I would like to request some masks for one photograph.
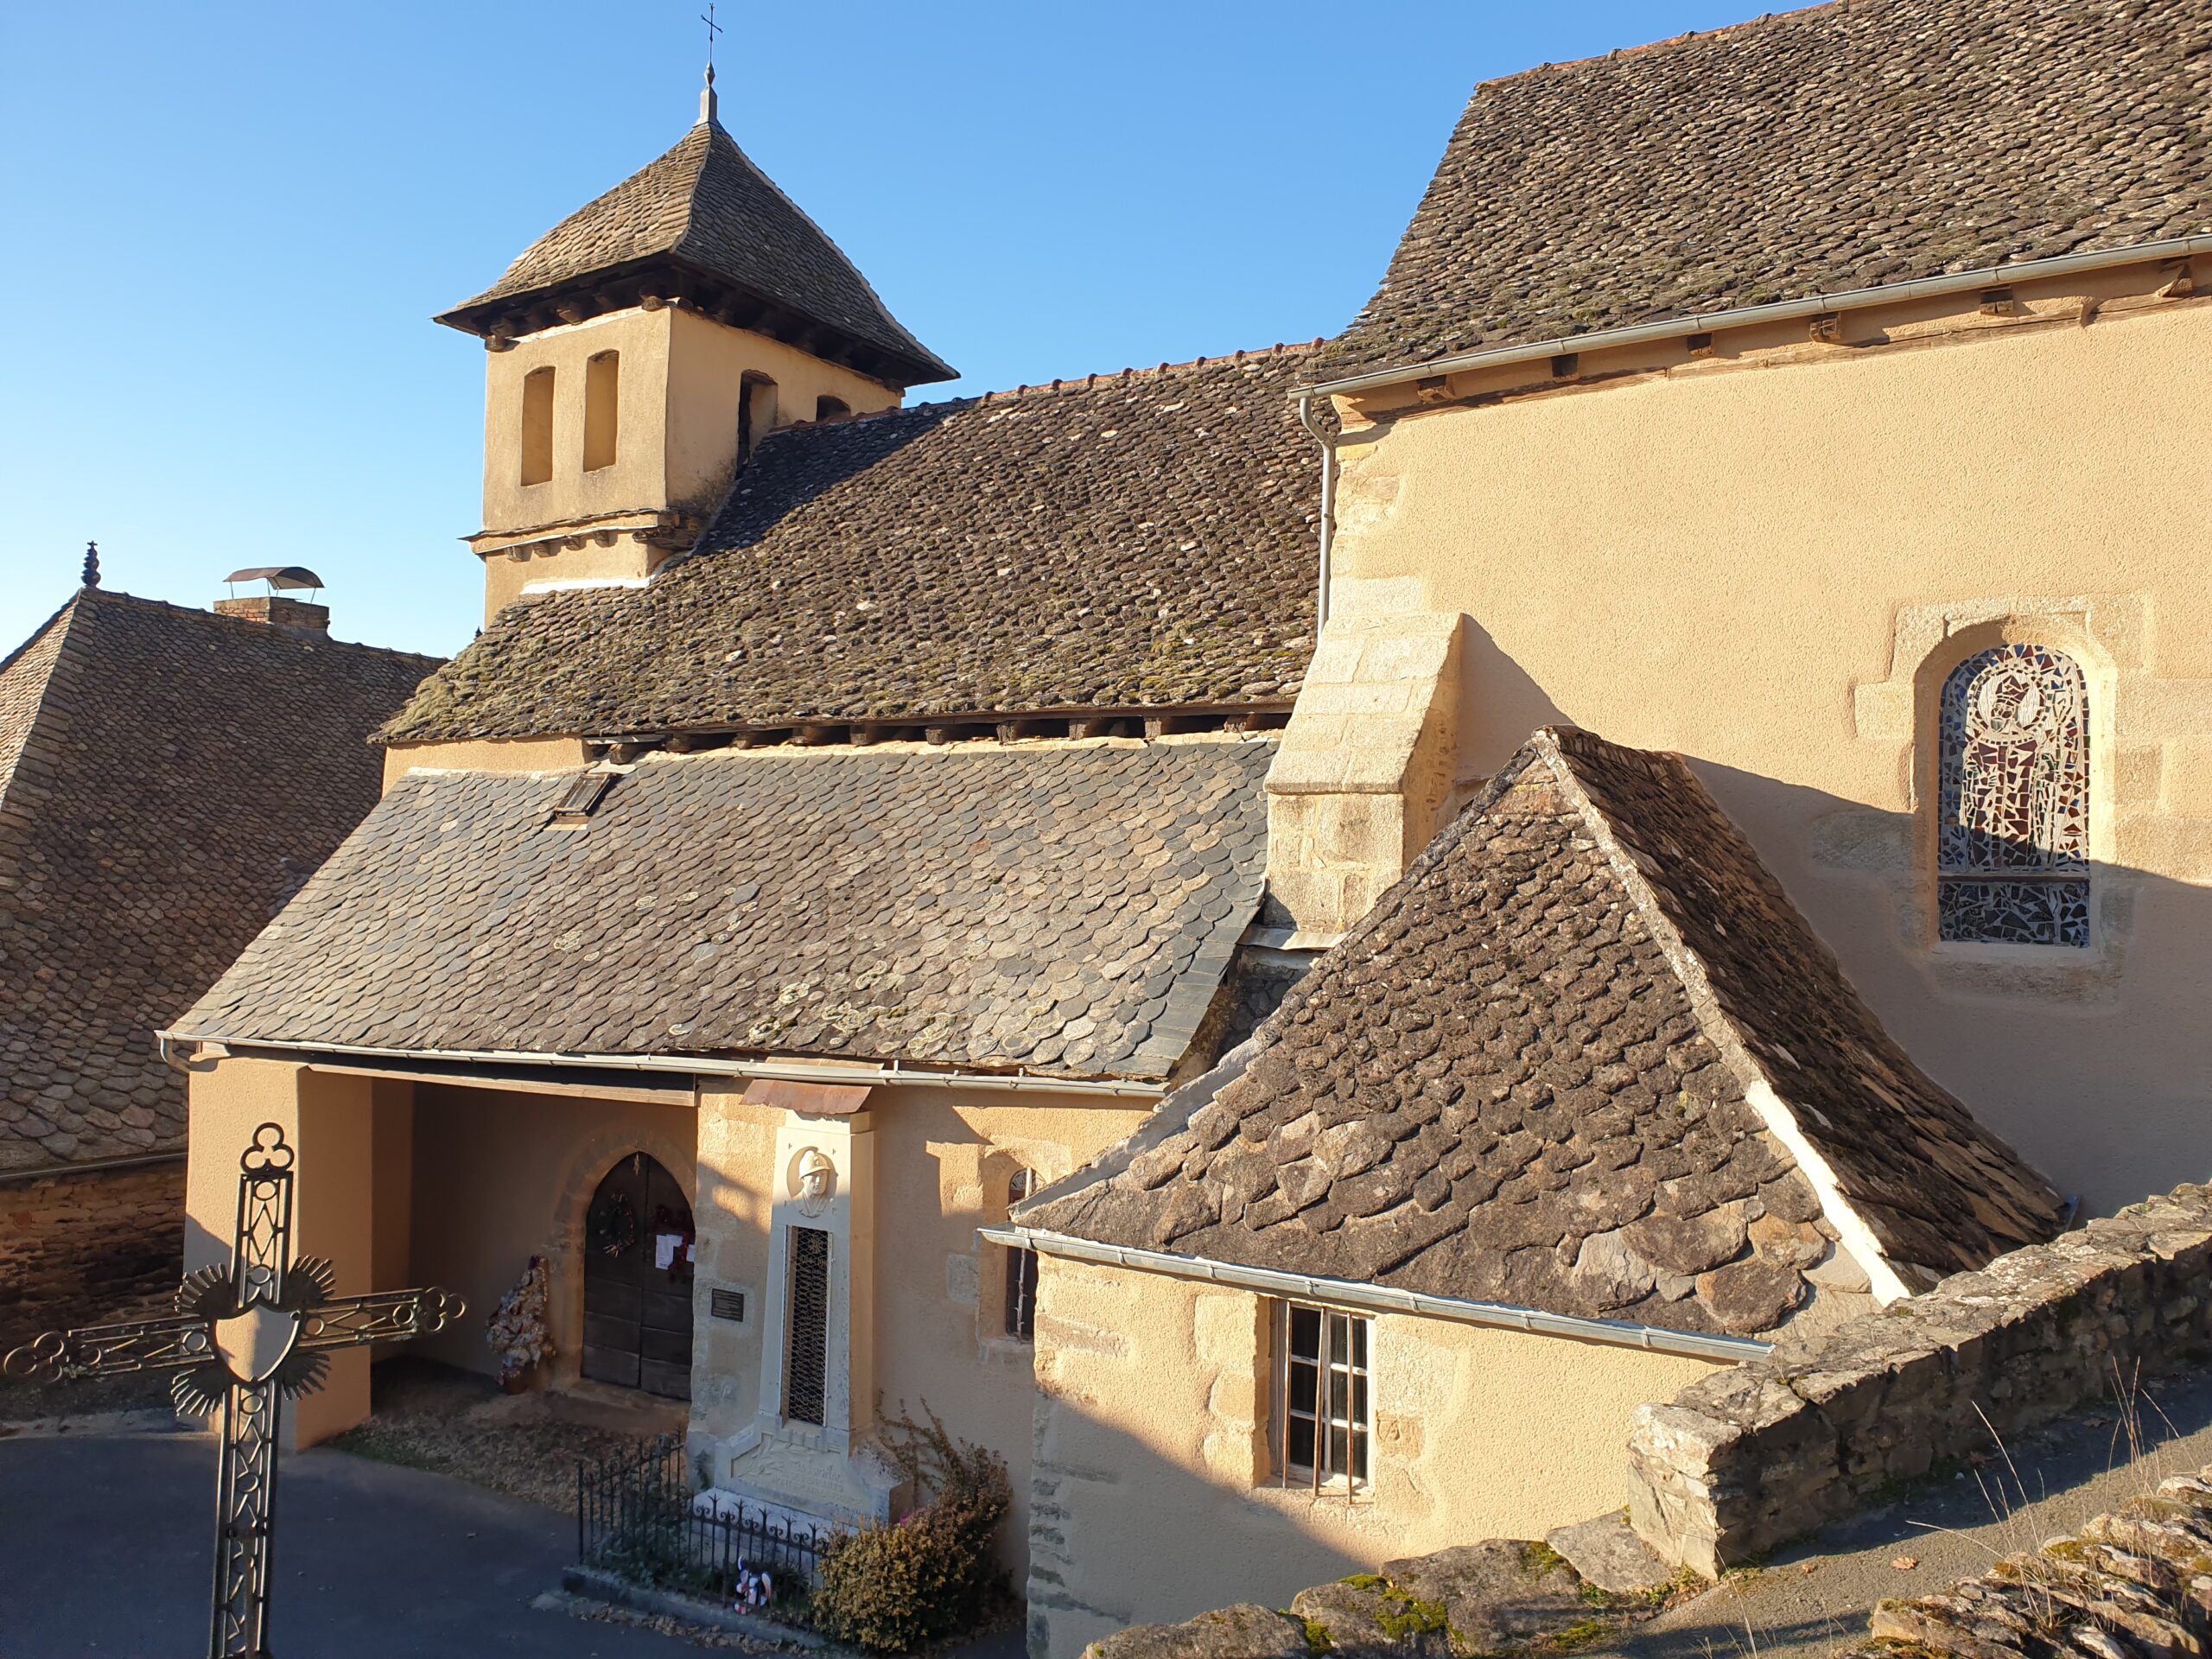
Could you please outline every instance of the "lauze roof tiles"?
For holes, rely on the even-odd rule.
[[[2212,106],[2212,0],[1850,0],[1494,81],[1477,88],[1375,296],[1313,367],[1322,381],[1481,349],[2212,231],[2212,147],[2204,143],[2204,111]]]
[[[719,752],[642,761],[575,827],[547,823],[572,776],[415,772],[400,780],[341,850],[181,1023],[180,1032],[202,1039],[431,1050],[617,1055],[775,1052],[1086,1077],[1163,1077],[1183,1055],[1261,895],[1270,741],[1228,740],[977,749]]]
[[[1692,1332],[1760,1332],[1787,1319],[1838,1237],[1865,1230],[1879,1258],[1913,1287],[2056,1230],[2056,1195],[1896,1047],[1737,830],[1681,761],[1567,730],[1540,733],[1229,1061],[1170,1098],[1137,1138],[1018,1212],[1022,1224],[1103,1243]],[[1783,1144],[1771,1109],[1826,1166],[1815,1178]]]
[[[202,993],[377,800],[381,769],[368,737],[435,664],[435,659],[337,642],[93,588],[82,592],[0,669],[0,1168],[35,1167],[169,1149],[182,1144],[185,1081],[159,1058],[153,1034]]]
[[[1315,452],[1285,396],[1305,351],[1280,350],[789,429],[766,438],[695,551],[642,588],[560,593],[511,606],[391,724],[394,742],[986,714],[1090,708],[1288,703],[1312,651],[1315,591]]]
[[[526,249],[493,288],[454,308],[441,320],[480,331],[509,303],[586,278],[649,262],[667,262],[728,282],[859,340],[893,360],[905,385],[951,378],[956,372],[899,324],[855,266],[815,223],[759,169],[716,121],[696,124],[673,149],[565,219]]]

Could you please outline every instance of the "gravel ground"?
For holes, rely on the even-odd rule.
[[[486,1378],[404,1357],[378,1366],[372,1373],[372,1415],[368,1421],[328,1442],[334,1448],[364,1458],[444,1474],[572,1515],[575,1505],[576,1465],[580,1460],[601,1459],[639,1446],[641,1438],[590,1427],[552,1416],[542,1395],[505,1396]]]

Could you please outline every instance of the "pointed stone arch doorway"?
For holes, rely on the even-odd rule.
[[[641,1151],[624,1156],[601,1179],[587,1212],[584,1243],[584,1338],[580,1370],[583,1377],[683,1401],[690,1398],[694,1225],[691,1210],[678,1183],[658,1161]]]

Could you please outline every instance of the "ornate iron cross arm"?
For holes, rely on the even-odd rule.
[[[336,1297],[333,1265],[322,1257],[291,1258],[294,1152],[276,1124],[264,1124],[243,1155],[233,1255],[229,1268],[207,1267],[186,1277],[179,1289],[175,1315],[49,1332],[9,1354],[1,1368],[10,1375],[64,1380],[148,1371],[170,1371],[172,1395],[180,1410],[196,1416],[223,1409],[210,1659],[265,1659],[279,1398],[300,1396],[322,1387],[331,1350],[432,1334],[466,1312],[461,1298],[436,1287]]]

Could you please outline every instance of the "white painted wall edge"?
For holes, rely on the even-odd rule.
[[[651,577],[601,576],[538,580],[525,583],[519,590],[519,597],[548,594],[602,588],[641,589],[651,586]]]
[[[1760,1340],[1671,1331],[1634,1323],[1562,1315],[1520,1306],[1426,1294],[1378,1285],[1298,1274],[1096,1243],[1015,1225],[978,1228],[985,1242],[1078,1261],[1213,1283],[1360,1312],[1399,1313],[1618,1345],[1735,1363],[1768,1354],[1773,1344]]]

